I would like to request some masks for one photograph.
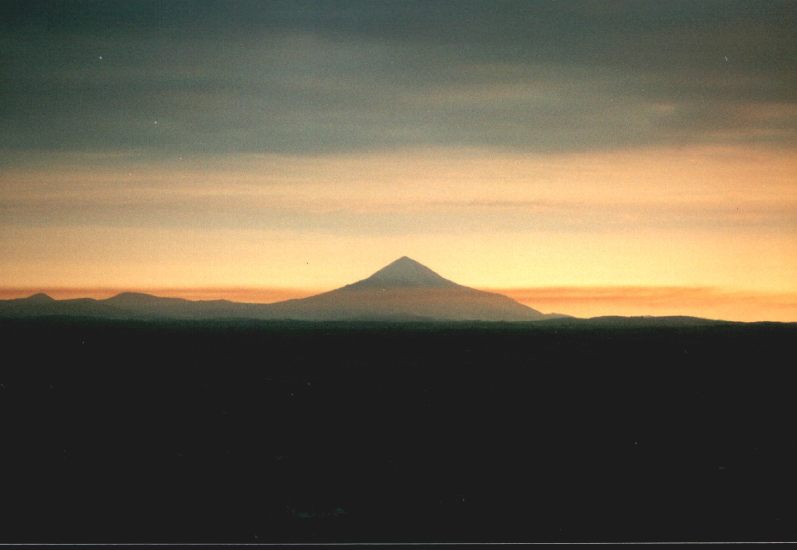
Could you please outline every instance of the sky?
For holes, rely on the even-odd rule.
[[[408,255],[460,284],[503,292],[538,309],[579,315],[684,314],[739,320],[797,320],[797,40],[797,11],[793,2],[755,1],[448,1],[174,2],[3,2],[0,6],[0,298],[45,290],[58,297],[105,296],[121,290],[140,290],[185,297],[270,301],[331,289],[363,278],[400,256]]]

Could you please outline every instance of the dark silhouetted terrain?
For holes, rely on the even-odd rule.
[[[363,541],[794,540],[797,536],[797,441],[792,356],[797,329],[794,325],[600,320],[594,322],[567,320],[522,324],[159,322],[53,319],[0,320],[4,364],[0,378],[4,515],[0,516],[0,537],[5,542],[212,541]]]
[[[194,301],[127,292],[104,300],[89,299],[55,300],[44,294],[37,294],[28,298],[0,301],[0,318],[14,318],[56,316],[77,316],[113,319],[239,319],[319,321],[334,320],[354,321],[358,320],[399,321],[530,321],[559,317],[563,315],[546,315],[502,295],[465,287],[448,280],[410,258],[402,257],[363,280],[320,295],[270,304],[252,304],[231,302],[226,300]]]

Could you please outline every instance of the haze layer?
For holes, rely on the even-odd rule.
[[[797,320],[797,154],[797,80],[796,10],[791,2],[541,3],[483,2],[195,3],[13,3],[4,8],[0,30],[3,55],[0,118],[0,284],[6,297],[61,288],[65,292],[178,289],[177,296],[206,288],[231,299],[236,292],[306,295],[341,285],[406,253],[470,287],[500,289],[533,305],[547,295],[545,309],[583,315],[619,313],[686,314],[744,320]]]

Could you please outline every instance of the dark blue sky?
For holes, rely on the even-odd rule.
[[[507,148],[514,151],[555,152],[701,143],[794,144],[797,125],[797,3],[768,1],[516,2],[494,1],[359,2],[3,2],[0,11],[0,151],[6,164],[23,153],[50,151],[134,151],[150,156],[266,152],[306,154],[434,146]]]

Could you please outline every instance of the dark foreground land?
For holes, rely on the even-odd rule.
[[[797,326],[790,325],[625,326],[610,323],[550,322],[536,325],[424,326],[129,322],[61,320],[1,321],[0,418],[2,425],[0,542],[550,541],[611,540],[797,540],[797,401],[792,383]]]

